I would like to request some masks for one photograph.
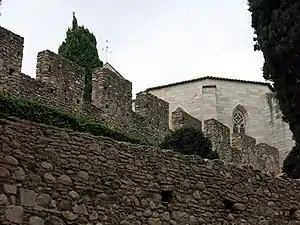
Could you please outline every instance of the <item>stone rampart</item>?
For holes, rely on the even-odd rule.
[[[125,79],[119,74],[113,70],[111,66],[95,69],[93,73],[93,83],[92,104],[84,101],[84,87],[85,73],[83,68],[60,56],[48,50],[38,53],[37,62],[36,79],[21,73],[21,68],[24,42],[23,38],[6,29],[0,27],[0,69],[0,89],[11,94],[15,94],[31,100],[37,101],[47,105],[56,107],[103,123],[110,127],[129,135],[150,143],[158,143],[169,131],[168,121],[169,107],[168,103],[160,99],[149,93],[139,93],[137,96],[137,109],[135,113],[131,108],[132,102],[132,86],[131,82]]]
[[[252,166],[256,169],[263,171],[277,174],[280,172],[279,159],[279,153],[277,149],[269,145],[264,143],[256,144],[256,140],[252,137],[246,135],[240,134],[230,134],[230,129],[226,126],[215,119],[212,119],[204,121],[204,134],[212,141],[213,149],[219,153],[220,158],[228,162],[239,164],[246,164]]]
[[[139,92],[135,100],[135,110],[132,109],[132,83],[122,76],[108,64],[102,68],[94,69],[92,85],[93,85],[92,104],[88,103],[84,101],[84,85],[85,75],[84,71],[81,67],[58,55],[48,50],[39,53],[37,59],[37,65],[36,80],[30,77],[21,73],[21,68],[23,49],[23,38],[1,27],[0,28],[0,72],[0,89],[11,93],[74,113],[102,123],[127,135],[136,137],[144,141],[152,143],[159,143],[169,131],[169,104],[166,102],[147,92]],[[233,145],[231,148],[230,139],[230,129],[216,120],[206,120],[204,123],[204,133],[212,140],[213,148],[219,153],[220,158],[228,162],[234,162],[240,164],[248,164],[252,165],[256,168],[271,172],[277,171],[277,150],[265,144],[257,145],[247,141],[246,135],[240,138],[233,139]],[[173,128],[178,128],[182,126],[195,126],[198,130],[202,128],[201,121],[191,116],[182,109],[179,108],[172,113],[171,119]]]
[[[197,129],[202,130],[202,125],[201,121],[187,113],[185,110],[180,107],[178,107],[172,112],[171,117],[172,129],[176,130],[184,126],[191,126]]]
[[[260,170],[277,174],[280,172],[279,161],[279,154],[278,149],[264,143],[256,144],[256,140],[252,137],[246,135],[236,134],[230,134],[230,129],[226,126],[220,122],[214,119],[204,120],[203,131],[204,135],[210,139],[212,143],[213,150],[218,152],[219,158],[227,162],[238,164],[246,164]],[[183,126],[191,126],[201,130],[201,121],[200,121],[186,113],[183,109],[179,108],[173,112],[172,115],[173,128],[179,128]]]
[[[219,160],[207,161],[195,156],[185,156],[169,151],[125,143],[117,142],[107,138],[93,136],[21,120],[1,117],[0,122],[0,209],[0,224],[33,224],[61,225],[72,224],[101,224],[105,225],[130,224],[136,225],[147,224],[153,225],[174,224],[180,225],[213,224],[271,224],[275,225],[290,224],[299,224],[300,190],[299,182],[281,178],[275,178],[246,166],[236,166],[232,164],[226,164]]]

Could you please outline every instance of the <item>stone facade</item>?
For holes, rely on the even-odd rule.
[[[140,93],[137,97],[137,110],[132,110],[132,84],[118,73],[111,65],[107,64],[102,68],[94,69],[92,85],[93,85],[92,104],[88,103],[84,101],[84,84],[85,74],[83,68],[56,54],[48,50],[38,53],[37,62],[36,79],[21,73],[21,69],[23,49],[23,38],[6,29],[0,27],[0,69],[0,90],[23,97],[28,99],[37,101],[49,106],[56,107],[102,123],[114,129],[135,137],[149,143],[158,143],[169,132],[168,117],[168,103],[149,93]]]
[[[232,164],[226,164],[220,160],[208,161],[195,156],[186,156],[165,150],[119,142],[106,138],[88,135],[21,120],[1,117],[0,122],[0,224],[61,225],[72,224],[107,225],[128,224],[139,225],[143,224],[156,225],[171,224],[175,225],[222,224],[272,224],[276,225],[289,224],[299,224],[300,220],[300,182],[282,178],[276,178],[244,166],[236,166]],[[213,124],[212,120],[206,124]]]
[[[169,103],[170,121],[172,112],[179,106],[192,116],[202,121],[213,118],[217,120],[230,128],[230,132],[233,133],[235,124],[237,119],[242,123],[242,128],[246,135],[254,137],[258,143],[266,143],[279,149],[280,155],[280,165],[288,153],[292,148],[294,144],[288,124],[284,123],[281,118],[281,113],[277,103],[274,99],[274,94],[269,84],[260,82],[251,82],[239,80],[211,77],[201,78],[158,87],[150,88],[146,90]],[[236,129],[240,129],[240,124],[236,124]]]

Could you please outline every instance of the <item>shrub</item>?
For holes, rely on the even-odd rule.
[[[212,145],[210,140],[204,136],[204,134],[200,130],[190,127],[182,127],[173,132],[166,136],[162,142],[160,144],[160,148],[169,149],[187,155],[198,155],[204,158],[214,159],[218,158],[218,156],[217,152],[213,151],[212,150]]]
[[[300,163],[299,165],[300,159],[300,149],[298,145],[296,143],[296,146],[294,146],[288,155],[285,159],[283,163],[283,172],[285,172],[288,176],[288,177],[296,179],[300,177]]]
[[[68,128],[77,131],[82,132],[86,132],[96,136],[104,136],[112,138],[118,141],[130,142],[137,144],[145,144],[137,138],[129,137],[122,133],[111,129],[104,125],[66,112],[58,109],[46,106],[40,103],[28,100],[18,97],[14,97],[10,96],[0,93],[0,113],[5,115],[18,117],[18,118],[54,126],[62,128]]]

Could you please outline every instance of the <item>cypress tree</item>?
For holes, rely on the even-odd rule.
[[[252,26],[256,35],[254,49],[262,51],[264,56],[263,74],[264,78],[272,82],[276,93],[276,97],[279,103],[280,108],[283,114],[283,120],[288,123],[293,135],[296,145],[284,161],[283,170],[291,177],[296,178],[300,178],[300,152],[299,148],[300,144],[300,15],[300,1],[290,0],[248,0],[249,5],[252,18]]]
[[[92,70],[99,67],[103,67],[103,62],[99,58],[97,47],[97,42],[95,36],[88,29],[83,26],[78,26],[77,19],[73,11],[73,16],[72,27],[67,30],[66,34],[66,38],[58,48],[58,54],[81,66],[85,69],[86,74],[85,81],[85,93],[84,98],[87,102],[91,102],[92,86]]]

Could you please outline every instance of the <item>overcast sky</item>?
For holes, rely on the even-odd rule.
[[[205,76],[212,76],[250,80],[263,81],[261,69],[263,61],[262,53],[253,51],[253,31],[251,27],[251,19],[248,11],[247,0],[210,1],[204,0],[108,0],[104,1],[92,0],[3,0],[1,11],[0,24],[25,38],[25,43],[23,65],[23,72],[35,78],[36,55],[39,51],[47,49],[56,52],[60,43],[64,40],[67,28],[71,25],[73,8],[76,13],[78,23],[87,26],[95,35],[98,42],[98,49],[101,60],[105,61],[105,53],[101,50],[105,45],[105,40],[108,39],[111,52],[108,56],[108,60],[124,77],[132,82],[134,93],[144,90],[149,87]]]

